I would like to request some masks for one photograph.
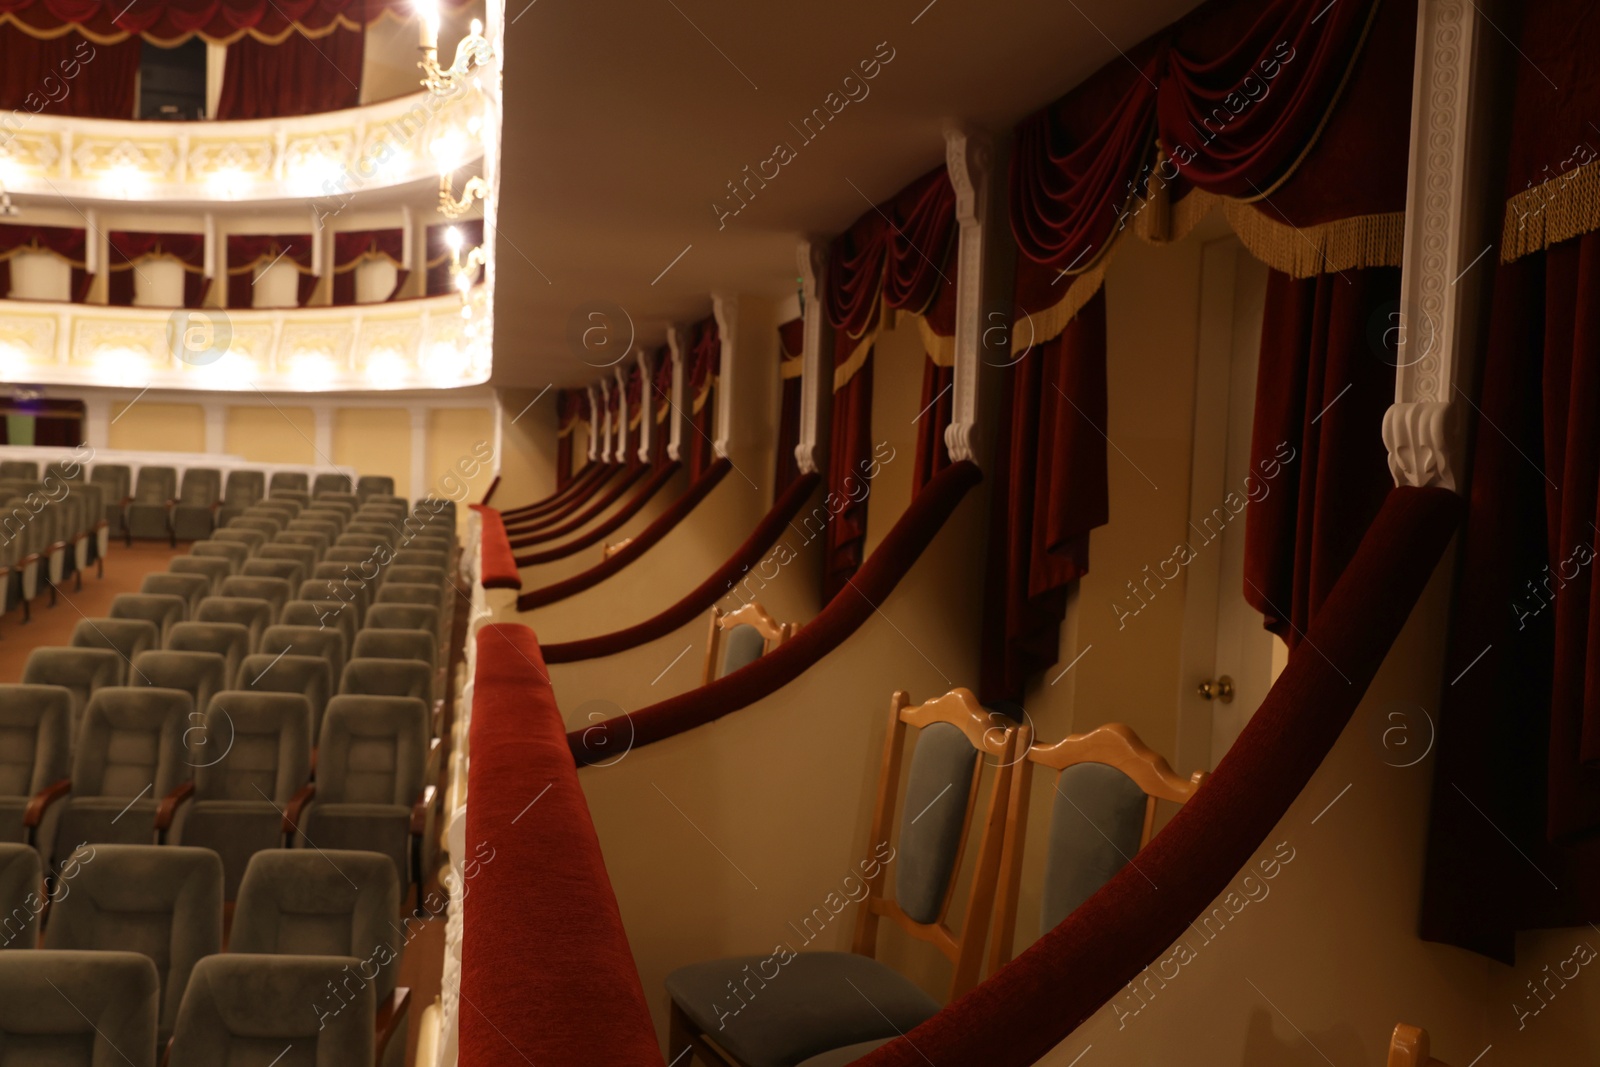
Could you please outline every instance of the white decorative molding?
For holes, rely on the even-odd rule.
[[[415,500],[423,496],[430,488],[427,476],[427,463],[429,440],[429,411],[425,408],[413,407],[410,412],[411,433],[410,438],[410,469],[411,497]]]
[[[640,437],[637,455],[640,463],[649,463],[651,459],[651,448],[653,437],[653,414],[655,406],[653,400],[653,384],[654,380],[653,367],[645,351],[642,347],[635,356],[641,380],[640,415]]]
[[[733,440],[733,427],[738,370],[736,362],[739,322],[739,300],[736,295],[718,292],[712,294],[714,316],[718,325],[721,352],[716,393],[716,414],[713,449],[716,458],[728,458],[730,446]]]
[[[591,383],[586,389],[589,405],[589,420],[587,436],[587,457],[590,462],[598,462],[600,457],[600,436],[599,429],[602,423],[601,408],[599,404],[599,393],[597,387]]]
[[[801,241],[797,249],[797,262],[800,274],[803,306],[803,339],[799,439],[794,451],[800,474],[815,473],[820,470],[820,442],[825,431],[826,411],[832,406],[824,403],[824,398],[831,398],[833,374],[830,358],[831,354],[821,300],[826,278],[828,242],[818,236]]]
[[[684,355],[684,334],[678,325],[669,325],[667,332],[667,339],[673,367],[671,394],[668,417],[669,429],[667,450],[669,458],[674,462],[682,462],[682,446],[681,437],[684,419],[685,390],[687,377]]]
[[[436,144],[466,167],[485,154],[480,138],[470,132],[475,119],[479,129],[494,127],[491,97],[470,84],[449,98],[421,92],[357,108],[289,118],[232,121],[168,122],[75,118],[14,111],[0,117],[0,181],[11,193],[85,202],[259,202],[315,199],[334,205],[360,192],[422,182],[437,184]]]
[[[342,307],[274,309],[188,310],[0,300],[0,380],[56,385],[284,392],[450,388],[484,383],[489,377],[491,352],[486,339],[463,314],[460,295]],[[488,297],[481,285],[470,294],[467,308],[480,319]],[[204,339],[199,350],[189,347],[191,337]]]
[[[618,396],[618,414],[614,428],[615,440],[613,447],[613,454],[618,462],[626,460],[628,452],[629,429],[630,415],[626,385],[626,377],[620,366],[613,369],[614,386]]]
[[[600,395],[602,417],[599,421],[601,442],[600,459],[607,463],[613,462],[612,448],[614,435],[612,414],[610,408],[610,378],[602,378],[598,384]]]
[[[1383,430],[1391,472],[1399,485],[1459,487],[1460,422],[1451,412],[1461,373],[1464,316],[1468,312],[1459,281],[1476,254],[1477,241],[1467,241],[1474,83],[1482,16],[1471,0],[1421,0],[1418,10],[1400,309],[1390,327],[1397,331],[1395,405],[1385,416]]]
[[[945,282],[956,286],[955,357],[952,379],[952,417],[943,434],[951,461],[976,461],[974,442],[978,414],[980,363],[982,355],[983,311],[987,296],[986,252],[994,237],[990,230],[995,147],[992,136],[979,130],[951,125],[945,132],[947,170],[955,191],[959,238],[956,277]]]

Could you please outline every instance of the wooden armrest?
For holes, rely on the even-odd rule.
[[[434,807],[437,795],[437,787],[431,784],[424,787],[412,809],[410,824],[410,833],[415,836],[422,836],[426,831],[427,817],[430,809]]]
[[[71,779],[61,779],[47,786],[32,798],[26,808],[23,817],[23,827],[30,831],[36,829],[40,824],[49,805],[71,793]]]
[[[154,827],[158,834],[164,835],[171,825],[180,806],[192,796],[195,790],[195,783],[191,780],[181,784],[175,788],[160,801],[155,817]]]
[[[316,787],[314,783],[309,783],[296,793],[289,803],[285,810],[282,830],[285,835],[291,835],[299,830],[298,825],[305,809],[314,797]]]
[[[389,1041],[398,1033],[401,1041],[405,1040],[404,1027],[409,1007],[410,991],[409,987],[397,987],[386,999],[377,1006],[374,1050],[375,1054],[374,1064],[382,1066]]]

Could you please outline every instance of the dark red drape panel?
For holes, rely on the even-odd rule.
[[[720,370],[721,347],[720,332],[715,317],[709,317],[693,327],[691,333],[691,369],[688,378],[688,401],[691,409],[684,413],[689,424],[684,433],[688,457],[688,469],[691,480],[697,479],[714,461],[716,378]]]
[[[116,44],[94,44],[75,31],[50,39],[37,39],[9,24],[0,24],[0,110],[14,110],[28,113],[99,118],[133,119],[136,83],[143,43],[135,37]]]
[[[228,45],[216,119],[255,119],[299,116],[354,107],[360,103],[365,30],[339,28],[321,37],[311,38],[292,32],[279,43],[266,44],[247,36]]]
[[[923,486],[937,473],[951,463],[942,431],[950,423],[953,411],[953,367],[939,365],[930,359],[925,361],[918,420],[914,475],[914,489]]]
[[[445,237],[452,224],[462,233],[464,251],[483,244],[483,219],[473,219],[447,225],[443,224],[429,227],[426,232],[426,281],[425,296],[435,296],[456,291],[450,271],[451,254]],[[476,280],[481,281],[483,274],[481,267]]]
[[[779,325],[780,385],[780,409],[775,461],[775,496],[779,496],[800,475],[794,449],[799,445],[801,396],[800,360],[803,353],[804,319],[797,318]]]
[[[1266,626],[1293,647],[1347,564],[1393,483],[1380,431],[1384,414],[1394,397],[1394,352],[1383,345],[1394,333],[1387,312],[1398,305],[1400,274],[1397,268],[1370,268],[1297,280],[1275,271],[1269,274],[1259,360],[1250,470],[1264,490],[1246,509],[1245,599],[1265,616]]]
[[[403,268],[403,230],[393,229],[339,232],[334,235],[334,277],[331,303],[337,307],[356,304],[356,273],[360,263],[370,258],[387,258],[399,268]],[[398,271],[396,290],[392,290],[387,299],[392,299],[403,279]]]
[[[1518,930],[1600,922],[1600,752],[1600,598],[1594,597],[1600,494],[1600,233],[1591,233],[1499,267],[1472,459],[1471,505],[1462,553],[1449,654],[1441,715],[1421,931],[1424,937],[1466,947],[1512,963]]]
[[[994,468],[980,679],[982,700],[1020,702],[1028,677],[1056,662],[1068,586],[1088,570],[1089,531],[1108,522],[1106,339],[1104,292],[1096,294],[1059,335],[1007,369]]]
[[[85,299],[93,278],[86,270],[86,231],[73,228],[0,224],[0,267],[5,270],[0,276],[0,294],[10,295],[10,258],[21,252],[50,252],[67,261],[71,267],[71,280],[68,301],[81,304]]]
[[[184,266],[183,308],[198,308],[206,291],[204,275],[204,234],[142,233],[112,230],[108,234],[109,254],[108,302],[112,306],[132,306],[135,293],[135,280],[138,262],[150,257],[163,257],[176,260]]]
[[[256,267],[270,264],[281,256],[282,261],[294,263],[301,268],[298,290],[298,302],[303,307],[318,279],[309,272],[312,262],[312,236],[307,234],[295,235],[229,235],[226,242],[228,271],[227,303],[230,308],[248,308],[253,306],[253,293]]]
[[[867,502],[871,487],[868,475],[872,468],[871,412],[874,368],[870,360],[841,388],[834,391],[827,473],[827,508],[833,516],[825,530],[822,599],[825,604],[844,587],[862,563],[867,524]]]
[[[168,48],[196,34],[215,43],[229,43],[245,32],[257,39],[276,40],[296,31],[315,38],[336,22],[367,25],[389,11],[407,18],[414,8],[410,0],[141,0],[130,4],[104,3],[99,0],[0,0],[0,16],[13,20],[23,29],[49,34],[66,25],[80,26],[98,39],[116,39],[125,34],[141,35]],[[445,0],[444,8],[463,6],[461,0]]]
[[[565,488],[571,481],[573,474],[573,441],[580,408],[579,393],[565,389],[557,391],[556,398],[558,439],[556,469],[556,483],[558,491]]]

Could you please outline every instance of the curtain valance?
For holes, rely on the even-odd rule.
[[[74,30],[98,44],[113,44],[135,35],[163,47],[173,47],[197,35],[212,43],[230,44],[246,36],[267,44],[277,44],[294,34],[316,38],[340,29],[357,30],[385,15],[405,20],[413,16],[411,0],[143,0],[125,5],[97,0],[0,0],[0,23],[9,23],[32,38],[52,39]],[[461,6],[461,0],[445,0],[452,6]]]
[[[300,116],[358,107],[364,60],[365,34],[361,26],[351,29],[336,25],[330,33],[312,38],[295,32],[277,43],[265,43],[248,35],[228,45],[215,118],[222,120],[244,120]]]
[[[155,259],[165,259],[178,262],[184,269],[182,300],[184,308],[199,308],[211,281],[204,276],[205,240],[203,234],[145,233],[122,231],[110,231],[107,236],[109,248],[108,267],[108,303],[112,306],[132,306],[135,293],[136,265]]]

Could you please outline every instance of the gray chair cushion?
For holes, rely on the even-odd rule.
[[[329,662],[324,658],[312,655],[269,654],[264,652],[248,657],[243,663],[237,679],[238,688],[267,693],[294,694],[307,700],[310,719],[308,742],[318,736],[322,714],[331,695],[332,677]]]
[[[295,492],[306,492],[308,488],[308,476],[303,472],[278,471],[271,475],[269,483],[269,493],[273,495],[280,491]]]
[[[124,678],[133,658],[141,652],[161,647],[162,635],[158,624],[148,620],[132,619],[82,619],[74,627],[71,642],[72,647],[109,649],[116,652],[123,658],[125,666]]]
[[[1106,764],[1086,763],[1064,768],[1056,781],[1042,894],[1040,932],[1048,932],[1125,866],[1139,849],[1147,800],[1144,791],[1122,771]]]
[[[237,675],[239,666],[250,651],[251,633],[247,626],[236,623],[195,622],[180,623],[174,626],[168,637],[166,648],[171,651],[210,652],[223,656],[225,664],[224,685],[231,685]]]
[[[245,520],[241,517],[232,520],[227,527],[216,530],[206,544],[232,544],[245,550],[247,558],[252,557],[256,551],[271,539],[277,533],[275,528],[266,531],[238,525]],[[243,561],[238,565],[243,566]]]
[[[273,605],[274,623],[284,604],[293,598],[293,587],[284,579],[272,577],[246,577],[241,574],[224,579],[219,588],[219,595],[226,597],[240,597],[264,600]]]
[[[339,601],[347,603],[358,625],[363,617],[371,598],[371,590],[351,582],[314,577],[301,582],[298,587],[296,599],[315,602],[326,601]],[[329,566],[325,564],[318,568]]]
[[[669,974],[665,982],[670,997],[701,1030],[748,1067],[791,1067],[811,1056],[856,1043],[892,1038],[919,1025],[940,1010],[938,1003],[910,981],[879,962],[853,953],[803,952],[796,954],[735,957],[688,965]],[[740,988],[751,974],[769,983],[755,988],[748,1000],[741,1000],[729,987]]]
[[[200,599],[209,594],[212,584],[210,578],[199,574],[167,573],[147,574],[141,582],[140,593],[178,596],[184,600],[187,614],[191,616]]]
[[[210,623],[230,623],[244,626],[250,635],[251,649],[258,648],[264,631],[273,624],[274,611],[272,603],[262,599],[239,596],[212,596],[203,599],[196,613],[196,621]]]
[[[36,648],[28,655],[21,682],[29,684],[60,686],[69,690],[73,698],[71,725],[74,734],[90,697],[99,687],[124,685],[128,664],[117,651],[110,649],[88,648]]]
[[[375,1035],[375,996],[371,983],[346,982],[346,967],[353,969],[361,962],[348,956],[282,956],[229,953],[206,957],[195,968],[175,1026],[170,1063],[174,1067],[249,1063],[277,1067],[306,1067],[328,1065],[355,1067],[373,1062]],[[333,994],[338,988],[345,1000]]]
[[[281,625],[337,630],[344,636],[346,649],[352,647],[358,627],[357,613],[351,605],[343,601],[305,600],[294,600],[285,605],[279,619]]]
[[[330,696],[332,680],[341,677],[348,648],[344,631],[336,626],[324,628],[284,624],[269,628],[263,635],[259,653],[269,655],[315,656],[326,660],[329,670]],[[246,688],[254,687],[250,676],[245,676]]]
[[[44,892],[41,860],[34,848],[22,843],[4,842],[0,844],[0,949],[32,949],[37,947],[40,916],[44,908]]]
[[[169,573],[185,575],[197,575],[205,578],[208,582],[207,595],[214,591],[222,578],[235,573],[235,567],[231,560],[223,557],[191,555],[176,557],[168,562]]]
[[[375,603],[367,612],[365,626],[374,629],[418,629],[437,635],[439,628],[439,609],[435,607],[396,603]]]
[[[136,952],[153,961],[162,990],[158,1030],[163,1039],[169,1035],[194,966],[201,958],[222,951],[223,919],[222,865],[216,855],[205,849],[164,846],[103,844],[83,847],[73,855],[72,878],[62,882],[52,911],[44,947],[50,949]]]
[[[246,577],[283,579],[291,588],[297,588],[303,579],[304,571],[302,564],[295,560],[269,557],[261,555],[272,545],[264,545],[255,557],[245,563],[239,574]]]
[[[346,665],[340,681],[340,694],[418,698],[431,707],[433,700],[434,669],[431,664],[411,659],[352,658]]]
[[[372,659],[409,660],[425,663],[431,672],[435,669],[438,647],[432,635],[420,630],[365,629],[357,634],[353,654],[358,659]]]
[[[428,739],[427,708],[421,700],[409,697],[342,695],[331,698],[324,714],[319,744],[317,806],[337,804],[371,804],[411,806],[420,794]]]
[[[135,685],[182,690],[190,694],[196,710],[208,707],[213,694],[225,689],[228,684],[227,662],[223,655],[214,652],[155,650],[142,653],[133,660],[132,680]]]
[[[330,495],[339,495],[350,494],[352,487],[351,479],[346,475],[338,473],[319,473],[314,479],[311,491],[314,499]]]
[[[396,562],[386,570],[386,581],[410,585],[424,585],[437,587],[443,590],[450,585],[444,567],[407,565]]]
[[[300,542],[296,538],[320,539],[319,535],[304,533],[289,532],[280,535],[272,542],[265,545],[258,551],[255,561],[263,562],[276,560],[293,562],[299,566],[302,574],[310,574],[318,562],[321,549],[312,542]],[[253,573],[247,564],[246,574]]]
[[[251,549],[246,543],[213,539],[197,541],[191,545],[189,555],[200,558],[226,558],[232,565],[232,573],[237,573],[238,569],[251,556]]]
[[[953,724],[938,722],[918,731],[909,769],[900,827],[895,898],[900,908],[914,921],[925,924],[938,920],[960,850],[969,793],[976,766],[977,753],[962,731]]]
[[[113,598],[109,613],[112,618],[140,619],[157,624],[163,642],[172,625],[187,618],[187,603],[182,597],[159,594],[119,594]]]
[[[136,953],[38,950],[26,953],[0,953],[0,1045],[7,1064],[59,1067],[156,1067],[157,1025],[160,988],[155,966],[149,958]]]
[[[405,940],[395,923],[401,904],[401,888],[392,865],[382,855],[360,851],[280,850],[259,852],[251,859],[238,894],[229,947],[230,952],[307,955],[351,955],[363,961],[360,974],[373,982],[379,1003],[395,990]]]
[[[440,606],[443,601],[443,589],[437,584],[418,584],[399,582],[391,572],[378,592],[376,603],[385,604],[411,604],[421,606]]]
[[[447,572],[448,564],[448,555],[444,552],[412,548],[405,548],[396,552],[393,561],[395,566],[423,566],[437,569],[442,573]]]
[[[395,486],[394,478],[388,476],[364,475],[358,478],[356,487],[358,496],[365,502],[376,496],[392,496]]]
[[[764,654],[765,646],[765,639],[755,627],[740,623],[722,634],[722,644],[723,652],[719,678],[754,662]]]
[[[96,692],[88,705],[73,759],[73,790],[62,804],[57,843],[102,843],[147,844],[153,839],[153,819],[160,800],[191,775],[185,733],[193,724],[194,701],[187,691],[161,688],[105,688]]]
[[[808,1058],[801,1063],[798,1067],[845,1067],[886,1043],[888,1039],[878,1039],[859,1043]]]

